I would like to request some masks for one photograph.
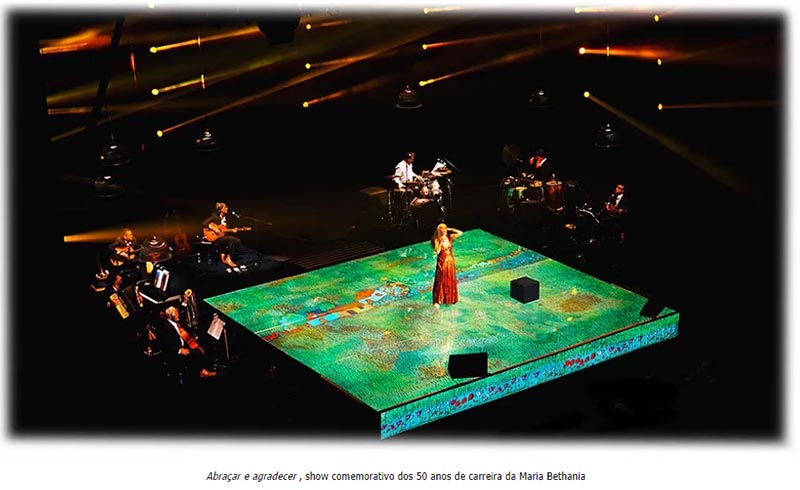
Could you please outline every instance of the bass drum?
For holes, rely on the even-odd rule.
[[[545,184],[546,190],[546,194],[547,208],[551,211],[561,211],[564,209],[564,205],[563,182],[554,180],[548,182]]]
[[[434,229],[436,225],[444,220],[446,210],[441,203],[441,199],[418,198],[412,202],[413,212],[421,230]]]

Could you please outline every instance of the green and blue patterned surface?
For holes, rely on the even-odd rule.
[[[482,230],[471,230],[454,242],[460,302],[435,308],[430,299],[436,258],[430,244],[426,242],[206,299],[207,303],[382,414],[381,436],[385,437],[540,383],[538,371],[550,379],[677,335],[678,313],[666,308],[655,320],[639,315],[646,298],[599,280]],[[446,369],[449,354],[487,352],[489,376],[478,383],[450,378]],[[525,275],[540,282],[540,299],[525,305],[510,297],[510,281]],[[502,376],[517,388],[486,391]],[[458,398],[456,391],[465,389],[473,395]],[[444,403],[448,408],[431,411],[431,407]]]

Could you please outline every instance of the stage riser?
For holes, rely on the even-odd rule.
[[[648,346],[677,337],[679,314],[671,315],[580,346],[546,358],[533,361],[485,378],[477,379],[443,392],[385,411],[381,413],[381,438],[387,438],[443,418],[514,394]]]

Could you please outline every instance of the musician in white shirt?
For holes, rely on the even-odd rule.
[[[419,182],[422,178],[415,173],[414,174],[413,165],[415,157],[415,152],[407,152],[403,160],[400,161],[395,167],[394,176],[392,180],[396,183],[399,190],[405,189],[404,183],[405,184],[412,182]]]

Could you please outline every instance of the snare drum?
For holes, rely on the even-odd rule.
[[[564,209],[563,192],[563,185],[562,181],[557,181],[553,180],[546,183],[546,192],[547,208],[552,211],[560,211]]]

